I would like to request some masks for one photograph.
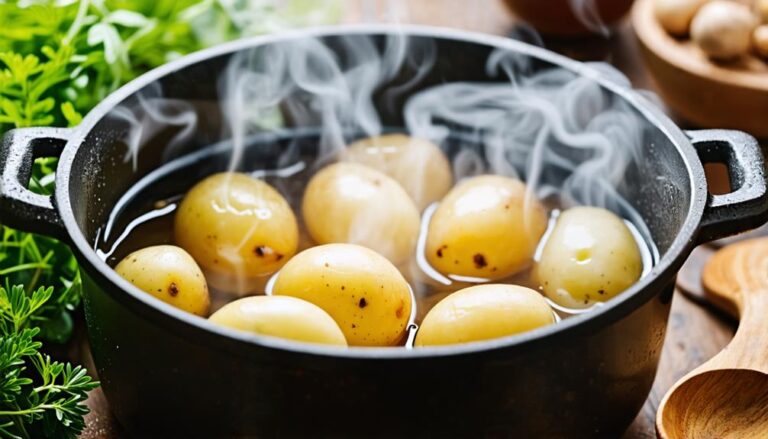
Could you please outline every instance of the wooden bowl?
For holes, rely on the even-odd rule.
[[[544,34],[560,36],[568,36],[587,35],[598,32],[594,28],[590,29],[590,25],[585,25],[585,21],[590,21],[588,8],[593,4],[596,9],[601,23],[610,27],[620,20],[630,9],[634,0],[504,0],[504,2],[516,16],[532,25],[538,31]],[[579,18],[580,13],[575,13],[573,4],[579,6],[586,18]]]
[[[702,127],[730,128],[743,130],[762,138],[768,138],[768,62],[751,55],[730,63],[718,63],[711,61],[691,40],[672,37],[662,28],[654,16],[652,0],[637,0],[632,13],[632,24],[639,41],[642,55],[662,98],[671,109],[684,119]]]

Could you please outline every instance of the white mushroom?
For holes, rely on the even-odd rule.
[[[755,50],[760,56],[768,58],[768,25],[761,25],[754,30],[753,35],[753,45]]]
[[[708,0],[655,0],[654,5],[655,16],[662,27],[671,34],[681,36],[688,34],[691,21],[698,10]]]
[[[691,22],[691,39],[710,57],[716,59],[732,59],[744,55],[749,51],[753,30],[756,24],[756,20],[749,8],[742,4],[730,1],[716,0],[702,6]]]

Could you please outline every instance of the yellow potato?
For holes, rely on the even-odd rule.
[[[617,216],[606,209],[591,207],[577,207],[565,211],[558,219],[556,224],[542,251],[540,259],[534,271],[535,278],[549,298],[560,305],[572,308],[584,308],[609,299],[625,290],[638,280],[643,270],[642,257],[636,241],[626,224]]]
[[[341,330],[334,320],[324,311],[316,305],[293,297],[283,296],[253,296],[236,300],[226,305],[210,316],[209,320],[216,324],[258,334],[283,338],[304,342],[346,346],[346,341]]]
[[[491,339],[526,332],[555,322],[554,313],[544,298],[534,290],[520,286],[505,284],[485,284],[462,289],[448,296],[432,308],[422,322],[416,336],[415,343],[416,347],[464,343]]]
[[[349,243],[362,245],[382,254],[396,265],[406,261],[412,256],[418,236],[420,223],[419,211],[407,194],[395,180],[374,169],[354,163],[338,163],[325,167],[310,180],[305,192],[302,207],[302,214],[308,231],[313,240],[319,244],[338,243]]]
[[[204,275],[192,257],[181,248],[170,245],[159,245],[144,248],[129,254],[115,267],[115,271],[121,276],[139,288],[161,300],[187,312],[201,316],[207,315],[210,305],[210,299],[208,289]]]
[[[286,295],[296,297],[313,303],[327,312],[338,324],[351,346],[391,346],[402,342],[406,333],[412,306],[409,286],[398,270],[385,258],[373,251],[361,246],[349,244],[328,244],[304,250],[285,265],[278,275],[272,291],[273,295]]]
[[[234,173],[219,173],[205,179],[193,187],[187,194],[178,209],[174,226],[176,243],[188,251],[204,269],[209,281],[214,287],[229,291],[242,292],[252,291],[261,278],[276,271],[295,254],[298,244],[298,226],[292,210],[284,198],[268,184],[244,174]]]
[[[413,199],[418,208],[422,210],[430,204],[442,198],[450,189],[452,185],[452,172],[450,163],[439,147],[428,140],[415,138],[402,134],[390,134],[363,139],[352,143],[344,153],[343,160],[359,163],[376,169],[388,175],[397,181]]]
[[[468,179],[460,183],[443,199],[430,221],[426,243],[426,255],[430,264],[441,273],[490,279],[499,279],[523,270],[530,266],[537,244],[547,227],[547,214],[539,201],[532,196],[526,198],[526,186],[518,180],[501,176],[487,175]]]

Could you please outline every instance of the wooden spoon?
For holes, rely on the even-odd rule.
[[[735,337],[725,349],[678,381],[667,393],[660,404],[656,420],[658,436],[665,439],[728,438],[768,438],[768,238],[759,238],[740,242],[723,248],[715,253],[705,266],[701,280],[709,298],[725,308],[730,307],[741,319]]]

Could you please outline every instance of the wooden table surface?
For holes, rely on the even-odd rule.
[[[666,339],[655,383],[647,402],[623,439],[655,438],[654,418],[657,406],[666,391],[677,379],[721,350],[731,338],[735,329],[735,322],[722,315],[694,302],[677,291],[673,301]],[[516,20],[498,0],[405,0],[393,1],[371,0],[343,0],[345,4],[345,22],[392,22],[425,24],[463,29],[500,35],[509,35],[517,31]],[[545,46],[571,57],[584,60],[597,60],[609,62],[625,73],[635,87],[653,90],[653,85],[643,65],[631,27],[626,21],[618,28],[615,36],[609,40],[601,39],[546,41]],[[109,413],[108,405],[101,391],[93,392],[88,402],[93,412],[87,417],[87,426],[82,438],[117,438],[125,436]],[[693,270],[681,277],[695,283],[697,274],[695,270],[698,260],[692,260]]]

